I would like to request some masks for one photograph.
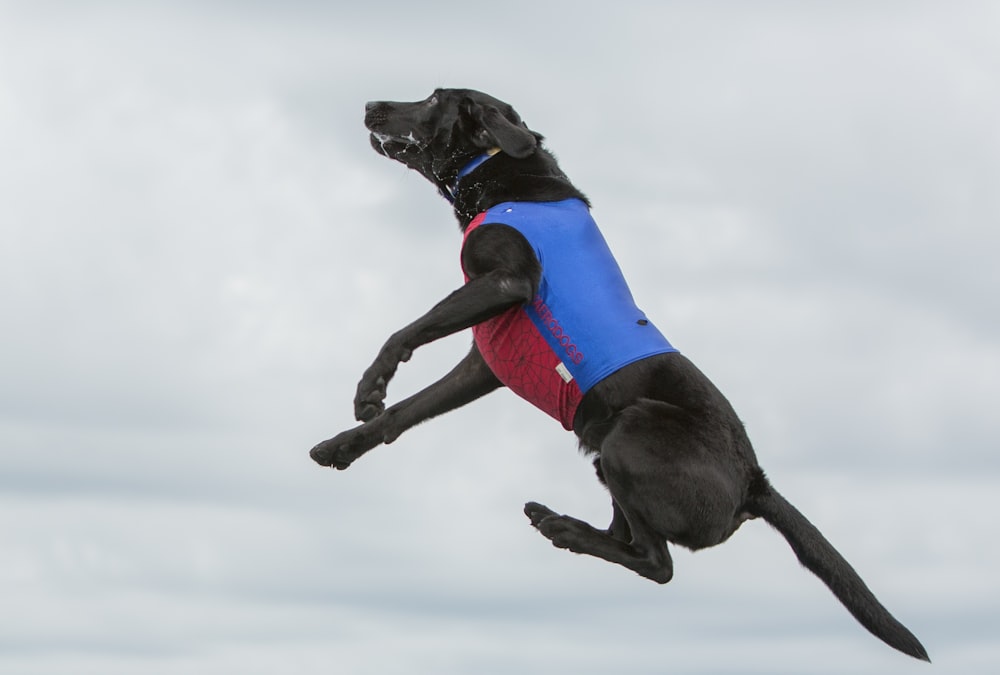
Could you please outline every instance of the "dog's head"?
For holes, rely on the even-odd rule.
[[[371,143],[375,151],[418,171],[444,192],[455,179],[461,169],[479,155],[496,148],[515,158],[526,158],[535,152],[542,137],[529,129],[510,105],[481,92],[467,89],[437,89],[425,100],[414,102],[369,102],[366,107],[365,125],[371,133]]]

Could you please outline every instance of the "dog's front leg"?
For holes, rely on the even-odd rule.
[[[358,385],[354,403],[356,420],[370,422],[383,413],[388,384],[400,364],[408,360],[416,348],[445,336],[473,326],[514,306],[528,301],[533,297],[534,287],[530,280],[497,270],[473,279],[439,303],[426,314],[393,335],[388,339],[371,365],[364,373]]]
[[[333,466],[338,469],[345,469],[358,457],[382,443],[391,443],[405,431],[426,420],[462,406],[493,391],[502,385],[486,364],[474,345],[469,354],[449,373],[433,384],[410,397],[392,406],[371,421],[340,434],[315,446],[310,453],[313,460],[324,466]]]

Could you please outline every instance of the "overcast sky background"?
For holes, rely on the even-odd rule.
[[[998,410],[1000,399],[1000,8],[990,2],[393,2],[259,2],[0,2],[0,672],[22,675],[532,673],[987,673],[1000,661]],[[615,565],[553,549],[520,513],[530,499],[604,527],[611,509],[589,466],[558,424],[505,391],[419,428],[338,473],[315,466],[306,455],[312,444],[353,425],[351,401],[357,379],[385,338],[460,284],[458,231],[447,205],[421,177],[372,153],[361,120],[367,99],[422,99],[436,86],[478,87],[514,104],[588,196],[642,308],[730,396],[776,486],[819,526],[930,652],[934,667],[904,657],[867,635],[764,523],[748,522],[727,544],[695,554],[674,548],[676,578],[662,588]],[[468,348],[465,333],[420,350],[389,389],[395,401],[447,371]]]

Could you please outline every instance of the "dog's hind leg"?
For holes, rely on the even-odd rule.
[[[642,439],[629,422],[636,415],[623,415],[601,445],[599,460],[594,462],[598,477],[608,488],[612,495],[614,514],[611,526],[605,531],[599,530],[584,522],[569,516],[557,514],[548,508],[533,502],[526,505],[525,512],[534,526],[556,546],[578,553],[591,555],[623,566],[658,583],[666,583],[672,578],[673,568],[665,537],[654,528],[645,514],[649,509],[637,508],[634,499],[652,498],[641,484],[651,476],[636,475],[650,470],[648,457],[635,458],[636,449],[642,455],[647,449],[633,447]],[[640,487],[639,494],[630,494],[630,487]]]
[[[612,520],[606,532],[618,540],[629,542],[632,537],[628,522],[621,508],[613,498],[611,498],[613,513]],[[597,476],[602,485],[608,486],[602,470],[600,456],[593,461]]]
[[[534,526],[558,548],[564,548],[577,553],[591,555],[623,566],[643,576],[659,583],[667,583],[673,576],[672,561],[664,540],[653,537],[638,539],[634,536],[631,542],[620,541],[607,531],[599,530],[585,522],[569,516],[557,514],[546,506],[530,501],[523,510]]]
[[[577,519],[559,515],[535,503],[528,504],[525,510],[534,525],[558,547],[592,555],[624,566],[647,578],[665,584],[672,576],[672,563],[665,542],[670,541],[695,549],[720,543],[735,530],[743,498],[734,477],[718,467],[720,463],[700,436],[691,433],[692,424],[691,413],[667,403],[644,399],[624,410],[600,446],[599,476],[606,484],[614,502],[615,514],[610,531],[600,531]]]

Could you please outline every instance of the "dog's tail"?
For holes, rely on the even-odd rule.
[[[752,480],[747,507],[749,513],[762,518],[783,535],[803,565],[821,579],[855,618],[874,635],[889,645],[915,658],[930,661],[926,651],[917,638],[880,603],[851,566],[808,519],[771,487],[763,471]]]

